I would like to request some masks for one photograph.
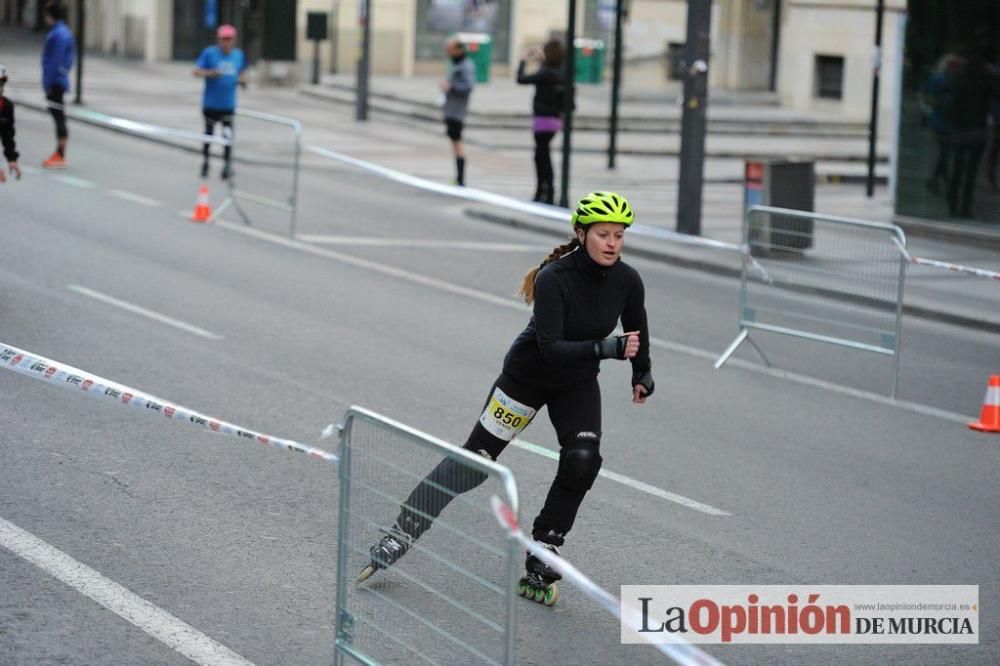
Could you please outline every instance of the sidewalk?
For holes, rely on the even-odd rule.
[[[241,95],[242,107],[296,117],[304,124],[303,145],[316,145],[437,182],[450,183],[454,169],[441,125],[374,113],[366,124],[353,121],[353,107],[330,104],[287,88],[252,88]],[[88,55],[85,64],[84,100],[88,109],[143,122],[199,131],[201,82],[191,76],[192,65],[185,63],[146,63]],[[668,229],[675,228],[678,166],[676,157],[622,155],[615,171],[608,171],[604,154],[576,153],[572,165],[572,190],[579,193],[599,189],[617,190],[628,195],[642,223]],[[912,266],[907,277],[906,303],[909,313],[1000,331],[1000,282],[921,266]],[[705,166],[706,179],[702,227],[703,237],[734,243],[742,241],[742,158],[709,157]],[[493,148],[472,140],[468,150],[470,186],[522,200],[529,199],[534,186],[531,155],[526,148]],[[43,108],[44,99],[38,83],[41,41],[37,36],[4,29],[0,47],[0,59],[11,74],[6,94],[23,104]],[[816,209],[822,213],[891,222],[892,207],[884,188],[878,188],[874,199],[866,199],[862,185],[819,184],[816,193]],[[909,249],[915,255],[1000,271],[1000,253],[968,239],[965,243],[910,237]],[[739,266],[737,254],[635,238],[635,245],[664,259],[724,274],[732,274]],[[485,212],[495,221],[518,224],[551,233],[551,224],[500,209],[468,204],[480,220]],[[23,164],[33,165],[45,157],[50,146],[20,146]],[[330,167],[330,161],[306,151],[303,157],[303,168]],[[476,132],[486,144],[511,130],[481,130]],[[254,141],[250,125],[243,125],[238,135],[245,141]],[[559,169],[559,149],[552,155]],[[524,100],[530,100],[530,91],[525,90]],[[373,175],[372,188],[379,186]]]

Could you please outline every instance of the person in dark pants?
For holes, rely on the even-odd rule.
[[[202,109],[205,125],[205,134],[212,137],[216,124],[222,123],[222,136],[231,141],[233,137],[233,116],[235,112],[237,97],[237,86],[246,86],[246,59],[241,49],[234,47],[237,35],[236,29],[231,25],[223,25],[218,28],[217,34],[218,44],[204,48],[199,57],[193,75],[205,79]],[[224,148],[224,165],[220,175],[224,181],[231,175],[231,146],[227,144]],[[201,178],[208,177],[209,170],[210,142],[203,143],[203,163],[201,169]]]
[[[441,81],[441,89],[445,96],[443,107],[443,114],[446,127],[446,134],[451,141],[453,153],[456,164],[456,185],[465,186],[465,167],[466,161],[462,134],[470,97],[475,84],[475,72],[472,62],[467,56],[464,44],[457,38],[452,37],[446,42],[445,50],[452,63],[447,81]]]
[[[56,151],[42,163],[44,168],[66,168],[68,164],[66,157],[68,134],[64,109],[64,94],[69,91],[69,74],[74,62],[75,41],[71,31],[65,22],[65,9],[55,1],[45,5],[44,15],[49,31],[45,40],[42,56],[42,84],[55,125],[56,133]]]
[[[532,127],[535,145],[534,160],[536,171],[536,189],[533,201],[552,204],[554,200],[554,174],[550,152],[550,145],[556,133],[562,129],[562,115],[565,90],[562,68],[564,49],[562,43],[557,40],[549,40],[540,53],[536,48],[526,51],[519,64],[517,72],[517,83],[535,85],[535,93],[532,105],[533,109]],[[533,74],[525,74],[526,61],[541,59],[541,65]]]
[[[951,216],[963,218],[973,218],[975,214],[973,206],[979,166],[986,148],[988,134],[987,125],[992,99],[998,88],[997,75],[978,51],[972,51],[965,59],[962,70],[955,76],[952,121],[952,172],[948,180],[947,199]]]
[[[3,95],[4,88],[8,79],[6,68],[0,63],[0,146],[2,146],[4,156],[7,161],[10,174],[17,179],[21,179],[21,172],[18,162],[19,155],[16,149],[15,138],[15,124],[14,103]],[[6,182],[6,175],[0,167],[0,183]]]
[[[596,479],[601,466],[601,403],[598,376],[601,359],[631,360],[633,403],[643,404],[654,391],[643,283],[637,271],[620,260],[625,231],[635,218],[627,201],[616,193],[592,192],[580,200],[572,216],[574,239],[554,249],[539,266],[525,275],[520,292],[533,307],[533,314],[526,328],[514,341],[505,357],[501,374],[491,387],[483,411],[463,447],[493,461],[521,433],[541,407],[546,405],[561,447],[558,471],[532,529],[533,539],[555,553],[573,526],[580,505]],[[454,497],[481,484],[487,477],[449,458],[441,462],[407,497],[393,526],[370,548],[371,564],[362,571],[358,583],[401,558]],[[554,584],[561,576],[530,553],[526,561],[527,572],[519,584],[520,593],[551,606],[559,596]],[[626,334],[611,335],[620,319]]]

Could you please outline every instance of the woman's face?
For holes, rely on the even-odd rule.
[[[625,225],[616,223],[596,223],[590,225],[584,230],[578,230],[577,233],[580,240],[591,259],[600,266],[609,267],[613,265],[619,260],[624,241]]]

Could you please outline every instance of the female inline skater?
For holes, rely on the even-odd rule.
[[[580,199],[572,216],[574,239],[554,249],[542,263],[524,276],[521,292],[527,302],[533,304],[533,314],[525,330],[515,339],[504,360],[502,372],[489,391],[486,404],[463,448],[493,460],[528,424],[539,409],[546,404],[561,447],[558,470],[543,507],[533,523],[532,538],[555,553],[571,529],[584,496],[593,485],[601,466],[601,400],[597,376],[601,359],[631,360],[633,403],[642,404],[654,392],[642,279],[636,270],[620,260],[625,232],[635,217],[626,199],[613,192],[593,192]],[[408,495],[392,528],[370,548],[371,562],[356,579],[359,583],[379,569],[389,567],[402,557],[454,497],[479,485],[487,477],[446,458]],[[518,586],[521,594],[548,605],[555,603],[559,594],[554,582],[562,577],[529,553],[525,573]],[[625,334],[611,337],[620,318]]]

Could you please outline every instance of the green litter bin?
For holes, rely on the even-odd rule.
[[[481,33],[459,33],[454,35],[464,44],[467,54],[474,66],[476,75],[476,82],[481,83],[489,82],[492,47],[492,40],[489,34]]]
[[[575,75],[574,79],[576,83],[597,84],[602,82],[605,63],[605,55],[606,49],[604,41],[592,39],[577,38],[574,42],[575,50]]]

